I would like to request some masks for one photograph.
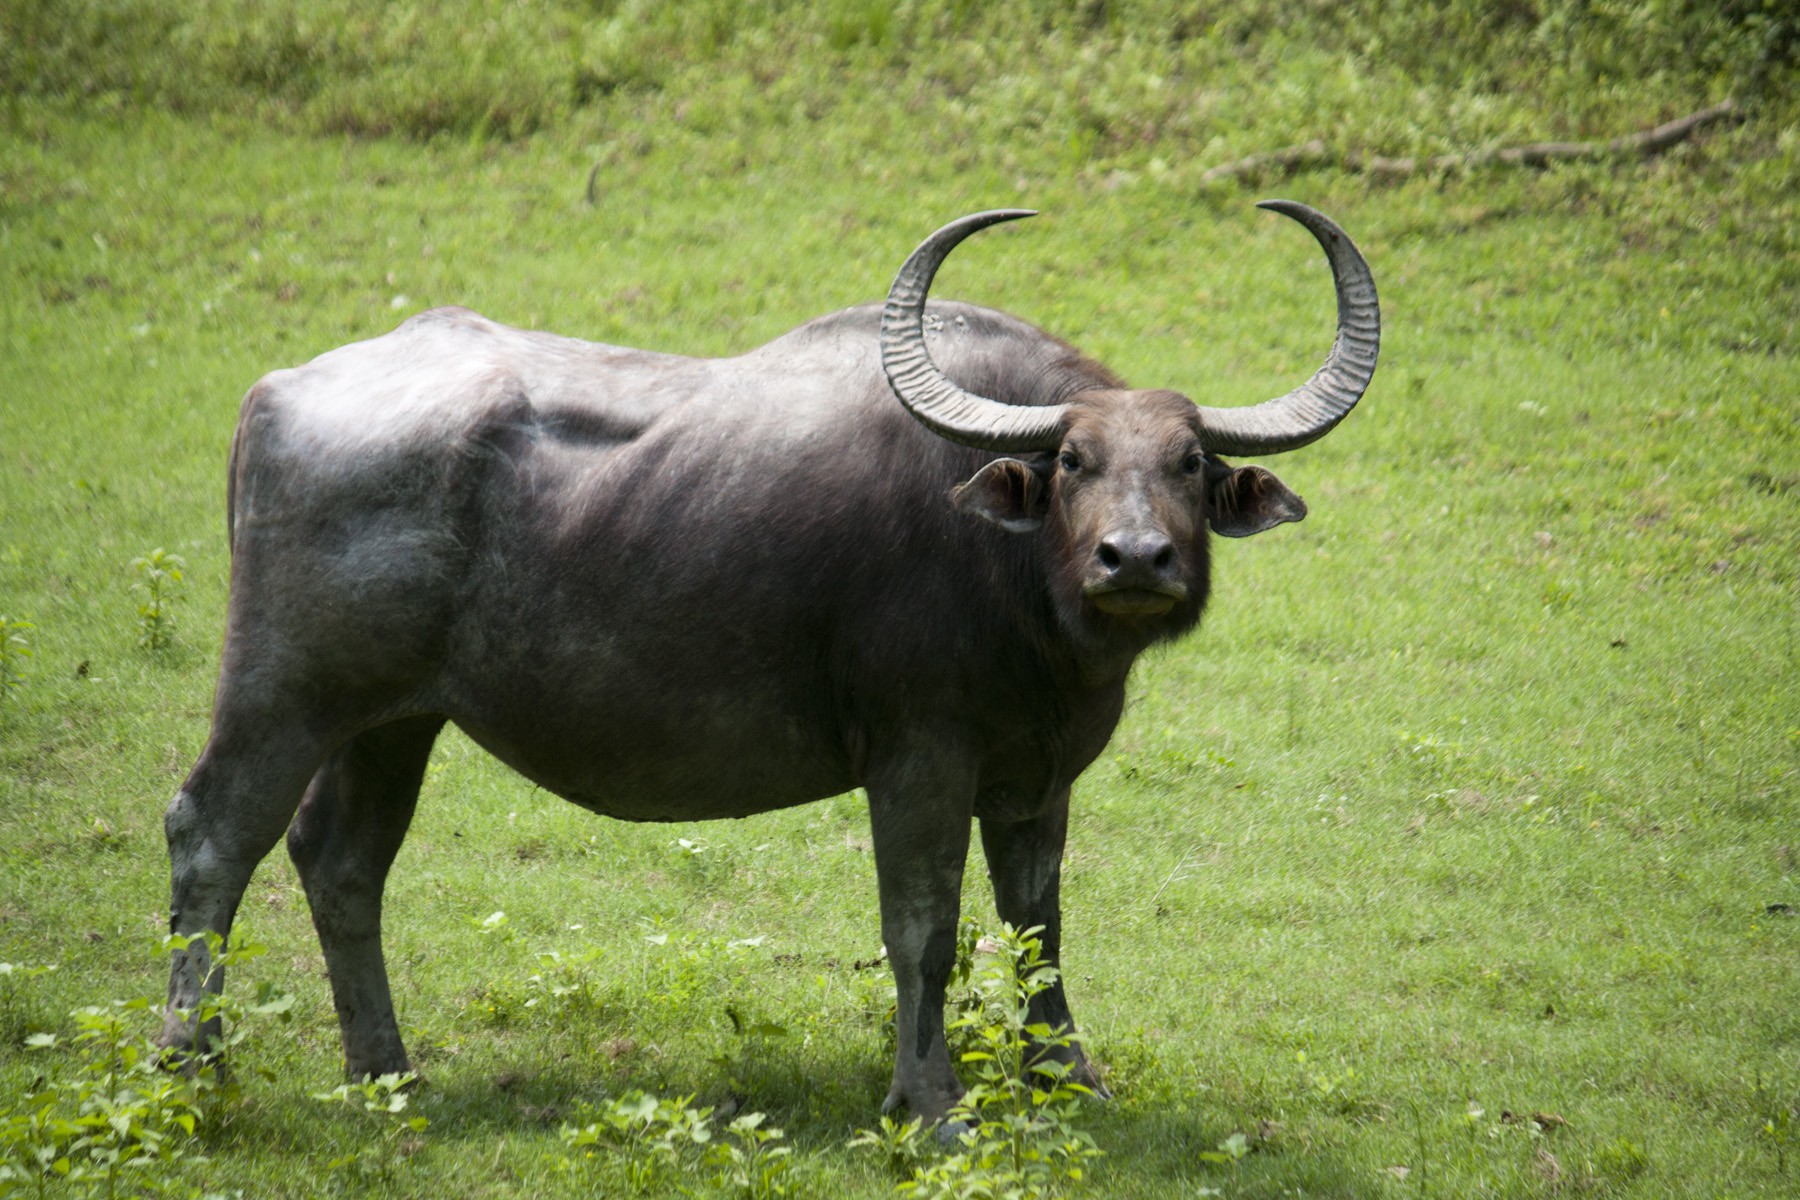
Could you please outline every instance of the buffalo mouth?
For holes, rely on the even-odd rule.
[[[1093,589],[1087,593],[1089,601],[1102,612],[1114,616],[1148,617],[1165,614],[1186,596],[1186,588],[1128,588]]]

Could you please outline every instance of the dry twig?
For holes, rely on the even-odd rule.
[[[1389,157],[1335,152],[1321,139],[1254,155],[1209,169],[1199,177],[1202,185],[1260,174],[1273,168],[1288,171],[1335,163],[1346,170],[1394,179],[1416,173],[1478,168],[1492,165],[1543,166],[1554,161],[1619,157],[1647,158],[1661,153],[1706,127],[1722,121],[1741,119],[1742,111],[1733,100],[1727,99],[1708,108],[1647,130],[1610,139],[1579,142],[1541,142],[1499,149],[1421,157]]]

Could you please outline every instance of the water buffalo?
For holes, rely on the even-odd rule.
[[[939,1119],[962,1093],[944,1042],[943,1006],[972,819],[977,819],[1001,917],[1017,926],[1041,926],[1047,956],[1059,953],[1059,872],[1072,782],[1105,746],[1121,714],[1126,676],[1139,652],[1194,627],[1209,595],[1209,531],[1241,537],[1305,515],[1304,502],[1262,467],[1229,467],[1218,455],[1285,452],[1322,436],[1349,412],[1373,376],[1380,332],[1376,292],[1364,259],[1332,221],[1296,202],[1265,204],[1303,224],[1323,246],[1337,282],[1338,338],[1320,371],[1288,395],[1246,408],[1203,408],[1171,390],[1134,390],[1060,340],[1000,311],[925,299],[943,257],[974,230],[1030,213],[1013,209],[966,216],[931,235],[904,264],[885,303],[826,315],[739,357],[704,361],[507,328],[464,309],[433,309],[385,334],[264,377],[245,396],[229,460],[230,598],[210,740],[166,811],[174,933],[227,932],[252,870],[285,831],[325,955],[350,1075],[406,1070],[379,938],[385,875],[407,831],[432,743],[447,719],[531,781],[597,813],[640,822],[738,817],[867,789],[884,940],[896,980],[898,1049],[887,1104]],[[223,980],[199,942],[174,955],[163,1044],[185,1050],[214,1036],[188,1012]],[[1034,1019],[1073,1029],[1061,983],[1037,997]],[[1098,1084],[1077,1043],[1061,1051],[1078,1078]]]

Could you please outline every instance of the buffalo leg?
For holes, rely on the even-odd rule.
[[[396,1020],[381,943],[382,900],[387,873],[409,827],[430,751],[444,719],[433,716],[403,720],[363,732],[333,754],[316,773],[288,833],[288,850],[303,883],[326,962],[341,1030],[347,1074],[354,1079],[410,1069]]]
[[[961,887],[972,807],[972,781],[950,777],[926,756],[901,762],[871,778],[868,788],[880,901],[882,935],[895,979],[897,1044],[894,1076],[881,1111],[890,1112],[903,1104],[928,1122],[942,1120],[964,1091],[950,1062],[944,1031],[945,992],[955,959]]]
[[[173,934],[191,937],[209,931],[228,939],[237,907],[254,869],[279,840],[294,813],[306,783],[324,755],[324,748],[293,725],[233,716],[217,718],[208,744],[166,811],[164,823],[171,863],[170,929]],[[223,988],[223,968],[214,964],[204,943],[198,940],[173,954],[167,1004],[159,1045],[172,1050],[207,1052],[219,1037],[219,1021],[198,1022],[195,1012],[207,991],[216,994]]]
[[[1068,795],[1066,789],[1043,815],[1029,821],[1005,822],[983,818],[981,836],[1000,917],[1018,930],[1041,926],[1038,937],[1044,962],[1059,966],[1058,979],[1030,1000],[1028,1023],[1048,1025],[1053,1031],[1072,1036],[1075,1031],[1060,970],[1060,871],[1067,827]],[[1071,1065],[1070,1078],[1104,1096],[1107,1092],[1077,1041],[1067,1045],[1043,1047],[1040,1055]]]

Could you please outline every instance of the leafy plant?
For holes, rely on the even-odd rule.
[[[650,1193],[683,1167],[692,1167],[692,1154],[711,1140],[710,1108],[692,1108],[692,1096],[668,1100],[635,1089],[591,1111],[596,1118],[584,1125],[565,1125],[560,1132],[566,1146],[581,1153],[582,1161],[608,1162],[607,1149],[623,1158],[622,1172],[631,1188],[640,1193]]]
[[[1797,1116],[1800,1116],[1800,1104],[1773,1096],[1765,1089],[1759,1074],[1756,1091],[1758,1108],[1766,1111],[1772,1109],[1771,1115],[1763,1119],[1757,1130],[1757,1138],[1772,1150],[1776,1158],[1777,1173],[1785,1177],[1787,1166],[1787,1149],[1792,1139]]]
[[[694,884],[704,887],[719,886],[732,878],[737,868],[736,856],[728,846],[699,839],[682,837],[671,842],[673,857],[686,877]]]
[[[47,1175],[58,1174],[77,1180],[96,1180],[104,1196],[114,1195],[123,1176],[162,1167],[165,1171],[189,1157],[188,1144],[203,1114],[202,1097],[220,1083],[215,1066],[208,1064],[189,1077],[162,1071],[160,1052],[143,1035],[134,1017],[154,1010],[148,997],[75,1010],[76,1031],[70,1041],[77,1057],[76,1074],[29,1097],[27,1122],[39,1191]],[[27,1044],[46,1051],[59,1043],[55,1034],[32,1035]]]
[[[131,565],[139,578],[134,587],[142,598],[138,606],[139,646],[152,650],[162,649],[171,641],[176,628],[173,616],[173,606],[180,597],[184,583],[186,563],[181,557],[159,547],[131,561]]]
[[[366,1146],[332,1158],[326,1164],[328,1170],[345,1172],[362,1179],[386,1177],[403,1157],[417,1148],[415,1143],[401,1140],[407,1135],[421,1135],[429,1125],[428,1119],[418,1115],[405,1115],[410,1102],[407,1089],[417,1080],[416,1074],[391,1073],[342,1084],[330,1091],[313,1094],[312,1098],[323,1103],[339,1105],[361,1114],[383,1130],[381,1136],[374,1146]]]
[[[739,1115],[727,1128],[727,1139],[717,1143],[707,1153],[707,1160],[715,1169],[715,1179],[733,1194],[747,1200],[766,1200],[787,1195],[792,1148],[778,1143],[786,1138],[783,1130],[765,1125],[766,1117],[760,1111]]]
[[[1250,1151],[1247,1135],[1237,1131],[1219,1143],[1214,1151],[1200,1152],[1197,1156],[1200,1161],[1211,1164],[1230,1164],[1235,1172],[1239,1161]]]
[[[22,1045],[27,1035],[32,1032],[30,1009],[25,998],[25,989],[22,985],[53,972],[58,968],[54,965],[26,966],[0,961],[0,1045],[11,1046]]]
[[[972,984],[981,1003],[950,1023],[967,1034],[973,1045],[959,1056],[975,1079],[950,1116],[956,1150],[914,1169],[912,1178],[899,1185],[900,1192],[932,1200],[1006,1196],[1021,1199],[1056,1196],[1085,1182],[1090,1164],[1103,1153],[1077,1122],[1079,1104],[1092,1090],[1069,1078],[1071,1065],[1053,1057],[1074,1044],[1069,1031],[1029,1020],[1031,999],[1055,983],[1059,970],[1043,960],[1038,926],[1020,932],[1005,924],[992,940],[994,955],[973,972]],[[863,1131],[856,1144],[885,1146],[901,1138],[897,1132]]]
[[[1352,1113],[1360,1107],[1352,1092],[1358,1074],[1353,1067],[1335,1073],[1311,1064],[1305,1051],[1298,1051],[1294,1059],[1300,1071],[1296,1086],[1297,1096],[1308,1098],[1346,1114]]]
[[[888,1116],[881,1116],[876,1129],[862,1129],[846,1144],[851,1147],[868,1147],[880,1153],[885,1159],[890,1170],[903,1177],[909,1176],[924,1155],[926,1150],[922,1117],[903,1122]]]
[[[786,1027],[772,1021],[747,1019],[736,1003],[727,1003],[723,1010],[731,1024],[734,1037],[725,1050],[709,1060],[726,1075],[729,1086],[735,1091],[743,1093],[753,1089],[750,1079],[752,1064],[767,1056],[770,1040],[789,1036]]]
[[[1648,1157],[1643,1147],[1627,1137],[1619,1137],[1599,1148],[1594,1154],[1593,1164],[1598,1175],[1614,1184],[1627,1182],[1643,1174],[1648,1166]]]
[[[31,622],[13,619],[0,613],[0,699],[24,683],[26,677],[22,661],[34,655],[24,634],[35,627]]]
[[[658,928],[657,932],[644,934],[639,981],[635,987],[645,1009],[680,1011],[700,1003],[710,1004],[719,994],[741,993],[747,986],[748,973],[767,939],[762,936],[729,940],[686,933],[673,935]]]
[[[185,1165],[205,1161],[191,1149],[195,1132],[239,1096],[216,1051],[189,1060],[184,1071],[169,1071],[167,1054],[147,1036],[160,1005],[142,997],[76,1009],[73,1034],[35,1033],[24,1039],[28,1049],[45,1054],[66,1048],[72,1056],[67,1071],[48,1068],[24,1095],[0,1112],[0,1193],[29,1189],[41,1197],[52,1182],[84,1182],[109,1200],[123,1188],[169,1189]],[[228,1007],[222,1000],[210,999],[193,1016],[203,1022],[225,1017],[231,1028],[230,1046],[250,1038],[253,1026],[242,1019],[249,1014],[286,1016],[292,997],[265,986],[253,1005]],[[221,953],[217,934],[207,934],[215,961],[223,965],[257,956],[263,948],[247,945]],[[190,939],[168,939],[162,948],[185,947]]]
[[[524,1001],[524,1007],[533,1008],[543,1005],[563,1015],[595,1009],[599,1002],[588,967],[601,956],[598,950],[590,950],[568,954],[552,950],[539,954],[540,970],[526,978],[526,990],[532,994]]]

